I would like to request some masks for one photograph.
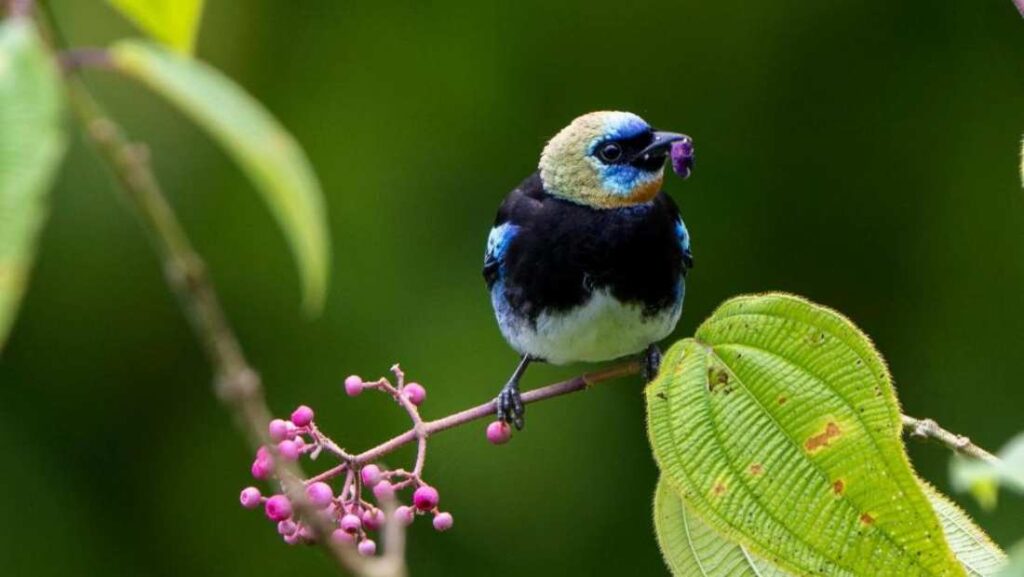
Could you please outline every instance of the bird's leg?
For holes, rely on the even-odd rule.
[[[507,423],[513,424],[517,430],[523,430],[525,409],[522,401],[518,383],[532,359],[529,355],[524,354],[508,382],[504,385],[496,399],[496,410],[498,419]]]
[[[652,343],[647,348],[641,355],[641,375],[645,383],[653,381],[657,376],[660,368],[662,355],[660,350],[656,344]]]

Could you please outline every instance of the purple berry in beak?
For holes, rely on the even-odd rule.
[[[692,138],[686,137],[673,143],[671,148],[670,155],[673,171],[683,178],[688,178],[692,170],[694,162],[694,150]]]

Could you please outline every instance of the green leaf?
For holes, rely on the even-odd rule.
[[[939,519],[948,543],[968,575],[974,577],[985,577],[996,574],[1006,565],[1006,555],[988,536],[984,531],[977,526],[969,516],[947,498],[927,483],[920,481],[923,490]]]
[[[997,453],[997,462],[985,462],[956,455],[951,462],[951,478],[954,489],[960,491],[970,491],[984,508],[991,509],[996,506],[999,486],[1013,490],[1019,493],[1024,493],[1024,432],[1016,436]]]
[[[656,534],[664,557],[673,575],[677,577],[783,577],[793,574],[787,573],[751,554],[738,544],[724,539],[698,517],[692,514],[664,478],[660,477],[655,494],[654,513]]]
[[[2,351],[27,284],[39,234],[48,214],[48,193],[66,146],[66,140],[62,122],[63,98],[59,75],[53,60],[43,45],[33,25],[26,19],[9,19],[0,24],[0,351]]]
[[[322,308],[329,276],[330,250],[323,195],[318,181],[305,154],[295,140],[261,105],[225,76],[208,65],[170,53],[155,45],[134,41],[122,41],[109,51],[115,66],[125,74],[139,80],[169,100],[218,141],[248,176],[270,208],[285,233],[298,264],[304,288],[304,303],[308,311],[315,312]]]
[[[204,0],[107,0],[112,6],[150,36],[183,54],[189,55],[193,53],[196,38],[203,10]]]
[[[666,354],[659,377],[646,388],[649,435],[662,474],[687,505],[713,529],[792,573],[837,576],[965,576],[944,538],[939,521],[914,477],[902,445],[900,413],[886,367],[866,336],[840,314],[790,295],[770,294],[736,298],[725,303],[697,329],[696,338],[679,342]]]
[[[663,478],[659,480],[655,496],[655,526],[658,540],[667,563],[675,577],[784,577],[793,574],[784,572],[775,565],[752,554],[737,543],[726,540],[686,508],[681,500]],[[996,574],[1006,564],[1006,556],[964,512],[928,484],[921,481],[921,486],[940,520],[946,537],[956,556],[971,577],[988,577]]]

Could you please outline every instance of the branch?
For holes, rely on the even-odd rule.
[[[602,382],[640,373],[640,366],[638,362],[631,362],[606,369],[585,374],[557,383],[522,393],[523,404],[528,404],[583,390]],[[435,420],[422,423],[422,431],[427,438],[436,433],[487,417],[494,417],[497,409],[493,400]],[[403,446],[417,440],[416,428],[414,428],[356,456],[353,461],[358,465],[370,463]]]
[[[33,0],[8,0],[7,4],[8,6],[8,13],[10,17],[26,17],[31,14],[33,6]]]
[[[143,145],[131,142],[120,127],[107,115],[80,78],[69,74],[64,77],[71,106],[99,156],[116,178],[129,203],[140,218],[162,261],[167,282],[178,297],[192,328],[214,368],[217,395],[253,447],[267,446],[274,458],[272,468],[299,517],[308,522],[318,542],[328,551],[339,566],[358,575],[404,577],[407,573],[403,562],[399,564],[362,558],[353,550],[329,539],[334,527],[310,503],[301,480],[304,476],[298,466],[279,457],[268,433],[270,413],[264,397],[262,382],[258,374],[249,364],[219,302],[202,260],[196,252],[162,191],[150,165],[148,149]],[[56,46],[64,44],[49,6],[45,4],[36,23]],[[70,61],[63,62],[67,71],[73,73],[82,65],[101,65],[106,53],[87,49],[78,53],[84,57],[76,59],[72,50]],[[11,14],[26,13],[32,6],[31,0],[10,0]]]
[[[933,419],[919,419],[906,415],[902,415],[903,431],[912,438],[934,440],[956,453],[980,460],[992,463],[999,463],[999,458],[984,449],[974,444],[968,437],[953,433],[941,427]]]

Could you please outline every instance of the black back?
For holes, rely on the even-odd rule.
[[[513,310],[533,321],[543,310],[564,311],[583,304],[594,290],[607,288],[619,301],[641,303],[649,315],[676,304],[680,276],[685,274],[689,255],[684,253],[677,227],[680,218],[677,206],[669,196],[660,191],[650,204],[614,209],[596,209],[557,198],[544,191],[539,174],[535,173],[509,194],[499,209],[495,224],[511,223],[519,228],[504,252],[502,262],[485,262],[484,275],[490,288],[503,275],[505,295]]]

